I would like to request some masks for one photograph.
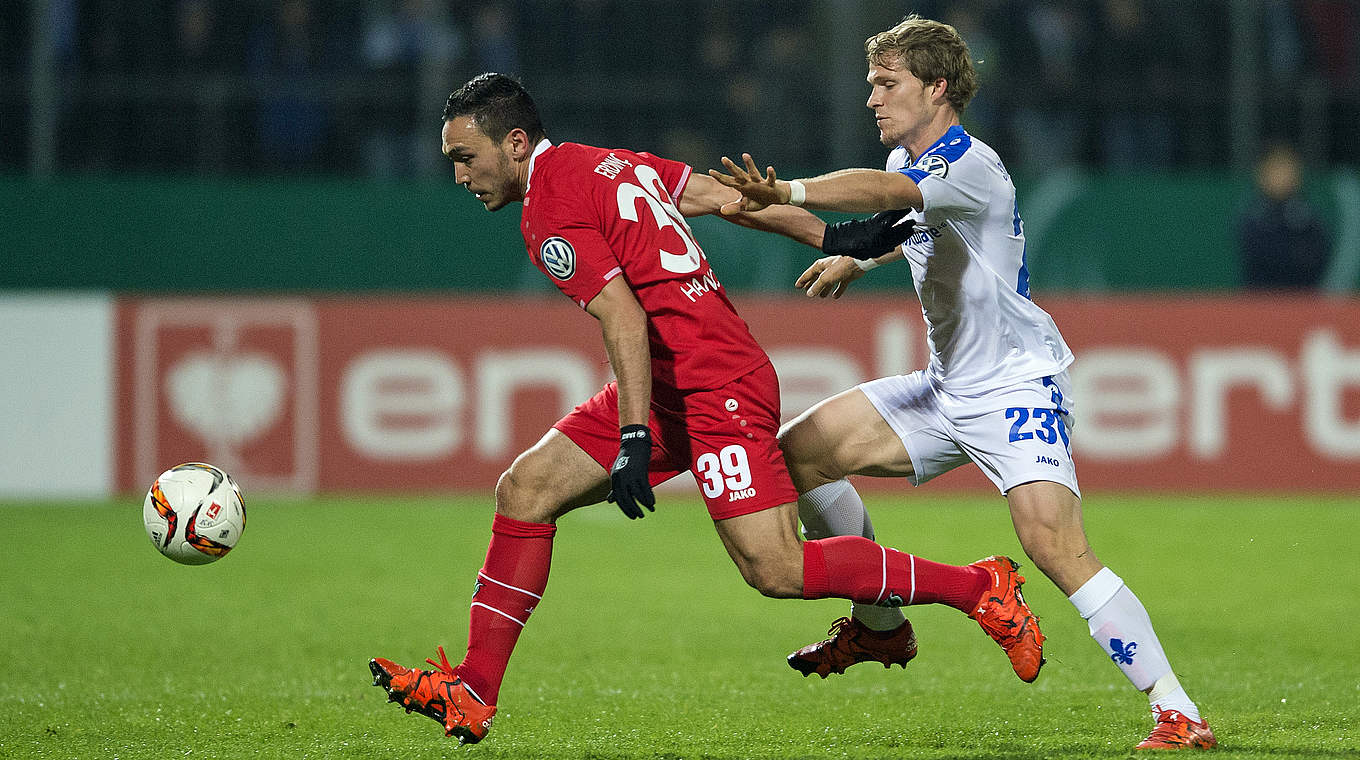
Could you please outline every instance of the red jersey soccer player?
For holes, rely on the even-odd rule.
[[[779,394],[775,371],[726,296],[683,217],[715,212],[738,193],[680,163],[641,153],[548,142],[532,100],[518,82],[500,74],[482,74],[451,95],[444,113],[443,152],[456,163],[455,178],[492,212],[516,201],[523,204],[522,230],[529,255],[555,284],[599,322],[616,380],[557,423],[539,442],[518,457],[497,484],[491,543],[471,603],[467,654],[452,668],[440,648],[435,670],[411,669],[379,657],[369,663],[376,682],[400,705],[435,719],[462,742],[479,742],[490,729],[502,677],[519,634],[546,587],[556,519],[573,509],[609,499],[634,519],[655,506],[651,486],[688,470],[695,475],[719,536],[747,582],[768,597],[839,597],[873,605],[945,603],[967,613],[1004,648],[1020,678],[1032,682],[1042,663],[1042,633],[1018,590],[1023,581],[1008,558],[992,557],[965,567],[936,564],[851,535],[800,543],[795,492],[778,446]],[[744,225],[777,231],[812,245],[821,245],[824,224],[803,210],[783,207],[738,218]]]

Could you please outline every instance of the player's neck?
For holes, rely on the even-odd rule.
[[[516,186],[518,190],[518,200],[522,201],[527,194],[532,168],[532,163],[529,159],[516,164]]]
[[[914,135],[908,136],[898,144],[907,150],[911,160],[915,160],[942,138],[952,127],[961,125],[959,117],[951,108],[941,108],[928,124]]]
[[[522,160],[517,162],[516,170],[518,187],[521,201],[527,194],[536,160],[554,145],[546,136],[534,146],[529,155]]]

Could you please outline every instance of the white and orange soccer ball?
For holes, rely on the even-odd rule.
[[[178,465],[162,473],[149,489],[144,502],[144,523],[148,537],[163,555],[181,564],[198,565],[214,562],[229,552],[239,540],[246,524],[246,511],[239,487],[225,471],[213,465],[195,462]]]

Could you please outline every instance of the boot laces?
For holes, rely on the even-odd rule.
[[[852,620],[848,617],[840,617],[834,621],[828,629],[828,641],[835,638],[851,626]]]
[[[447,659],[442,645],[437,647],[439,658],[439,663],[427,657],[426,662],[444,674],[450,676],[454,676],[454,672],[452,667]]]

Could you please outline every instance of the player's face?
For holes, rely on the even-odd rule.
[[[891,147],[901,145],[906,146],[928,128],[936,110],[932,103],[933,88],[911,74],[905,67],[871,63],[866,77],[871,87],[871,92],[866,104],[874,113],[882,144]]]
[[[517,175],[503,145],[495,142],[481,131],[469,116],[460,116],[445,122],[441,135],[443,153],[454,162],[456,182],[465,186],[491,212],[521,199]]]

